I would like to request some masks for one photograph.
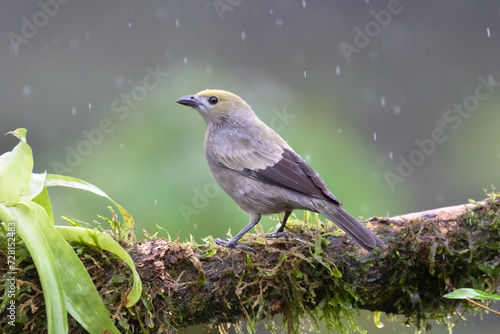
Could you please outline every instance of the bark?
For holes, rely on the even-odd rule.
[[[500,197],[494,194],[483,201],[387,218],[375,217],[366,221],[369,227],[385,241],[386,247],[371,253],[361,250],[329,222],[326,226],[312,213],[307,222],[292,221],[288,229],[289,239],[266,239],[261,233],[246,236],[242,242],[256,249],[256,254],[222,248],[209,240],[202,244],[155,239],[134,244],[129,249],[143,282],[144,290],[142,301],[128,310],[121,302],[130,286],[129,271],[126,266],[108,253],[76,245],[77,250],[88,269],[110,312],[117,321],[117,325],[122,332],[138,332],[146,330],[157,333],[197,324],[222,327],[226,323],[238,324],[246,320],[251,327],[256,321],[265,320],[272,328],[272,317],[277,314],[283,314],[284,325],[289,332],[299,332],[299,323],[320,320],[333,330],[358,329],[355,320],[356,310],[361,309],[404,315],[410,323],[425,327],[428,320],[452,322],[474,307],[466,302],[445,299],[443,295],[455,288],[472,287],[496,293],[500,286]],[[27,255],[17,283],[21,291],[19,308],[25,316],[24,324],[17,327],[18,332],[34,330],[39,333],[44,327],[43,297],[36,273]],[[0,328],[6,328],[4,315],[0,315]],[[72,320],[74,332],[82,331]],[[5,270],[0,268],[0,278],[5,276]],[[0,258],[5,262],[5,254],[1,253]]]

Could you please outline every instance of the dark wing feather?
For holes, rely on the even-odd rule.
[[[241,170],[241,174],[263,182],[286,188],[317,198],[325,198],[333,201],[338,205],[343,205],[327,188],[320,176],[305,162],[303,158],[293,151],[288,149],[284,149],[281,159],[275,164],[264,169],[258,169],[251,171],[248,169]]]

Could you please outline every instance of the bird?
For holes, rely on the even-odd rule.
[[[369,229],[342,208],[343,203],[331,193],[321,178],[300,155],[295,152],[281,136],[259,119],[250,106],[240,97],[230,92],[222,90],[204,90],[192,95],[183,96],[175,101],[179,104],[190,107],[198,111],[204,119],[207,127],[205,136],[204,147],[207,163],[214,177],[220,186],[249,217],[249,223],[231,239],[224,240],[217,238],[216,243],[227,248],[240,249],[244,251],[255,252],[254,248],[239,243],[240,239],[260,221],[262,215],[268,215],[284,213],[281,223],[274,233],[267,234],[268,237],[289,237],[284,228],[293,210],[304,210],[320,213],[341,228],[364,249],[371,252],[377,247],[385,247],[384,242]]]

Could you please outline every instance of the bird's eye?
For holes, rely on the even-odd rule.
[[[216,96],[212,96],[208,98],[208,102],[212,105],[214,105],[218,103],[219,101],[219,100]]]

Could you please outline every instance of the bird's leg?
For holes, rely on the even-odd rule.
[[[214,241],[220,245],[228,248],[232,248],[241,249],[246,251],[255,252],[253,248],[243,245],[237,243],[243,236],[245,234],[251,229],[260,221],[261,215],[254,213],[250,213],[250,220],[248,225],[247,225],[231,239],[223,240],[218,238]]]
[[[266,237],[275,238],[281,237],[285,237],[287,239],[289,238],[288,234],[285,232],[284,231],[287,221],[292,211],[286,211],[280,226],[275,232],[266,234]]]

